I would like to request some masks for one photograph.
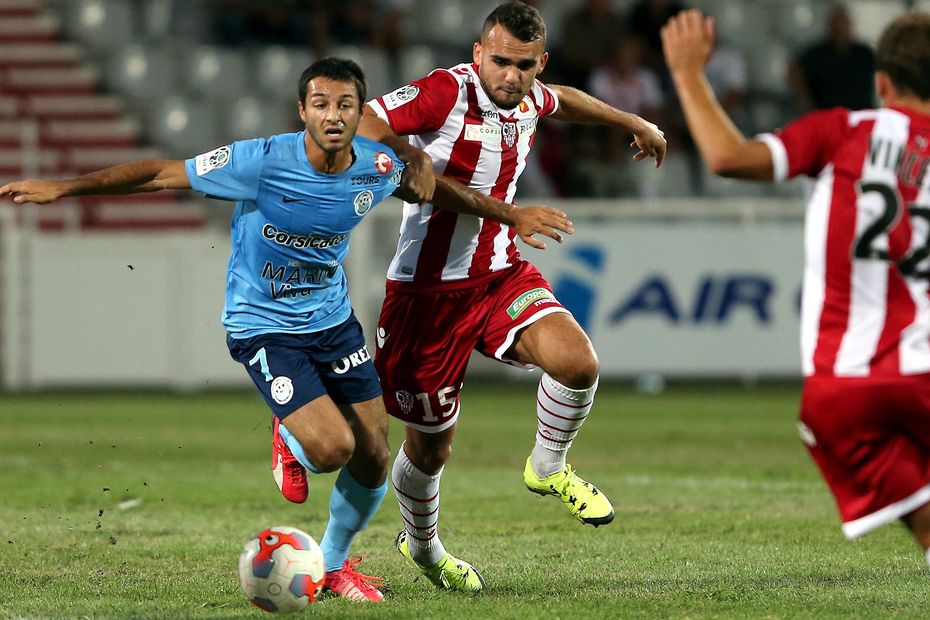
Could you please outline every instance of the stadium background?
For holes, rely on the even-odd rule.
[[[191,156],[232,140],[296,129],[295,80],[303,68],[322,53],[353,57],[365,67],[372,95],[468,57],[482,18],[495,4],[481,0],[422,1],[392,0],[253,2],[246,0],[1,0],[0,5],[0,178],[73,175],[134,158]],[[662,168],[634,164],[600,132],[573,132],[547,120],[520,188],[519,201],[548,203],[570,212],[579,232],[561,247],[523,253],[538,264],[591,335],[602,357],[605,378],[638,378],[654,386],[666,377],[789,378],[798,376],[797,305],[801,261],[802,183],[773,186],[717,180],[704,171],[683,133],[674,100],[666,91],[662,103],[649,108],[670,132],[670,155]],[[0,322],[2,386],[13,389],[53,386],[163,386],[188,389],[248,384],[243,372],[227,358],[219,323],[230,206],[186,193],[70,199],[48,208],[1,209]],[[831,7],[828,2],[724,0],[686,3],[715,13],[722,47],[736,64],[734,116],[747,134],[777,127],[800,110],[787,79],[788,63],[807,45],[823,36]],[[395,243],[399,208],[387,202],[354,235],[348,271],[354,305],[369,335],[374,331],[384,274]],[[612,50],[611,35],[590,31],[587,41],[577,40],[577,14],[584,2],[537,2],[549,26],[552,61],[544,77],[587,87],[597,66],[561,61],[598,44]],[[886,23],[915,2],[860,0],[848,4],[858,37],[871,43]],[[637,3],[596,1],[618,25],[617,41],[633,38],[623,21]],[[502,375],[496,366],[477,359],[472,373]],[[637,63],[648,70],[650,61],[647,48]],[[660,65],[652,73],[663,82]]]
[[[400,523],[390,497],[356,545],[367,571],[385,578],[390,594],[379,610],[331,599],[310,610],[316,617],[635,618],[926,618],[926,564],[902,528],[887,527],[852,544],[844,544],[832,500],[797,436],[797,289],[800,281],[803,184],[769,186],[720,182],[695,169],[682,136],[671,139],[669,161],[659,170],[601,156],[590,135],[566,133],[547,122],[538,160],[522,184],[521,201],[543,200],[570,212],[579,231],[562,246],[524,254],[539,265],[591,334],[605,367],[597,404],[572,450],[572,463],[615,501],[619,519],[597,531],[569,522],[562,506],[526,494],[518,476],[533,440],[532,386],[510,381],[535,377],[475,359],[463,394],[464,412],[443,488],[443,538],[457,554],[481,567],[490,586],[481,598],[445,596],[418,580],[391,547]],[[0,617],[262,617],[244,601],[233,572],[241,544],[267,525],[286,523],[322,535],[330,477],[314,477],[308,503],[297,507],[282,500],[268,473],[268,410],[226,351],[220,319],[231,206],[185,193],[83,199],[48,207],[0,208]],[[376,94],[433,68],[462,61],[493,1],[471,0],[364,2],[201,0],[0,0],[0,182],[24,176],[65,176],[139,157],[187,157],[231,140],[293,129],[296,75],[321,51],[316,33],[329,42],[327,52],[360,59]],[[715,12],[726,44],[748,69],[738,119],[746,133],[777,126],[799,111],[786,82],[786,62],[825,30],[829,4],[818,0],[704,0],[686,2]],[[355,231],[348,270],[356,308],[371,336],[400,215],[395,205],[384,204]],[[236,16],[255,7],[330,9],[332,17],[359,6],[360,40],[344,27],[303,17],[256,31]],[[910,3],[893,0],[849,1],[858,34],[868,42]],[[566,49],[564,22],[581,1],[542,0],[554,50]],[[364,27],[379,15],[395,20],[377,35]],[[392,421],[389,437],[395,454],[404,432]],[[628,15],[634,0],[611,2],[618,16]],[[550,79],[566,76],[555,64]]]

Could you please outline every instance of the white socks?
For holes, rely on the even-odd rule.
[[[438,534],[440,472],[434,475],[429,475],[421,471],[409,460],[402,445],[395,459],[392,470],[392,480],[394,491],[405,527],[410,553],[415,562],[425,567],[433,566],[445,556],[446,552]]]
[[[537,424],[536,443],[531,455],[531,466],[537,476],[545,478],[563,469],[566,461],[566,454],[574,438],[590,411],[598,384],[597,379],[591,387],[581,390],[574,390],[559,383],[547,374],[542,374],[537,393]]]
[[[925,556],[928,564],[929,567],[930,565],[930,549],[928,549]]]

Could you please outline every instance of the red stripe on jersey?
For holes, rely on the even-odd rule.
[[[516,243],[517,233],[513,228],[510,228],[508,232],[508,236],[510,243],[507,249],[508,253],[508,263],[512,265],[516,264],[520,259],[520,254]]]
[[[858,197],[855,185],[834,170],[825,254],[825,296],[818,329],[819,336],[813,360],[816,373],[833,374],[838,352],[849,323],[853,283],[852,276],[852,250],[856,238],[857,202]],[[848,144],[848,154],[844,152],[844,159],[860,162],[860,166],[866,156],[869,144],[868,139]],[[869,121],[866,135],[870,135],[874,125],[874,121]]]
[[[434,208],[417,262],[414,281],[430,280],[439,281],[448,258],[452,238],[458,218],[458,214]],[[461,133],[455,142],[448,162],[443,174],[464,184],[469,185],[476,170],[482,147],[482,142],[463,139],[468,125],[483,125],[483,120],[478,111],[477,95],[474,84],[466,83],[468,105]]]
[[[900,351],[901,335],[905,328],[913,322],[916,316],[916,308],[908,288],[904,281],[897,263],[894,261],[889,264],[888,270],[885,315],[885,322],[873,358],[870,362],[870,374],[900,375]],[[901,214],[898,222],[889,233],[889,255],[894,256],[904,256],[908,253],[912,232],[909,216]]]
[[[504,229],[502,224],[489,220],[484,220],[479,234],[477,247],[469,269],[469,278],[490,271],[491,261],[494,254],[494,238]],[[508,190],[514,178],[517,166],[518,154],[517,147],[519,135],[515,137],[512,145],[507,145],[502,131],[501,141],[500,145],[502,150],[501,159],[501,167],[496,181],[491,191],[491,196],[503,201],[506,200]],[[515,131],[517,123],[513,122]]]

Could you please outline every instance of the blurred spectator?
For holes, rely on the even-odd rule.
[[[569,14],[562,26],[562,45],[558,54],[553,55],[561,65],[561,75],[568,85],[584,88],[588,82],[591,71],[611,55],[616,41],[623,35],[625,29],[622,18],[613,10],[610,0],[585,0],[584,5],[576,11]]]
[[[705,75],[717,99],[737,126],[744,131],[748,131],[748,114],[744,105],[747,87],[746,63],[741,55],[733,49],[726,46],[718,38],[715,48],[705,68]]]
[[[639,179],[628,153],[632,135],[617,131],[604,131],[604,127],[573,126],[573,159],[570,172],[571,193],[603,197],[640,195]],[[658,77],[652,70],[642,65],[645,44],[638,38],[624,38],[614,43],[612,52],[606,58],[606,62],[592,73],[587,89],[591,94],[615,107],[641,116],[664,127],[661,116],[664,98]]]
[[[593,95],[615,107],[641,116],[657,123],[656,117],[659,113],[663,103],[663,96],[658,78],[653,71],[643,65],[644,47],[642,41],[636,38],[624,38],[614,43],[612,54],[608,55],[605,63],[591,74],[587,90]]]
[[[645,64],[654,70],[664,74],[664,63],[660,33],[661,28],[666,24],[668,19],[687,7],[683,3],[672,0],[637,0],[630,13],[627,22],[627,28],[634,35],[643,39],[646,45]]]
[[[328,24],[326,20],[326,3],[321,0],[279,0],[275,2],[268,2],[261,0],[221,0],[219,8],[215,13],[214,28],[219,43],[231,46],[244,46],[260,44],[309,45],[325,47],[328,30]]]
[[[852,19],[847,8],[841,4],[836,4],[831,12],[826,39],[814,44],[803,52],[789,69],[789,79],[798,104],[802,110],[841,106],[853,109],[868,108],[874,106],[874,54],[869,46],[854,39]]]

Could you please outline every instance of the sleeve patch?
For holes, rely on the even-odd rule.
[[[384,106],[388,111],[393,110],[408,103],[414,99],[419,95],[420,91],[418,86],[408,84],[388,94],[383,97]]]
[[[213,170],[221,168],[227,165],[230,159],[231,153],[229,146],[223,146],[209,152],[196,156],[195,161],[195,171],[198,176],[202,176]]]

